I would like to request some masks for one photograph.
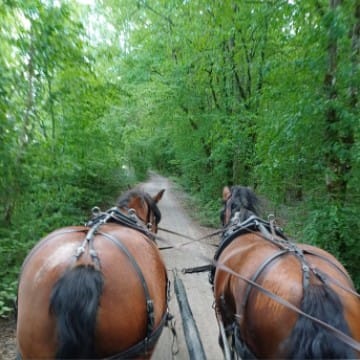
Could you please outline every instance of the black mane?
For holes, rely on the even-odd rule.
[[[231,211],[231,218],[236,212],[240,212],[240,221],[244,221],[253,215],[259,216],[259,200],[255,194],[250,188],[236,185],[231,187],[230,192],[231,190],[231,196],[228,201],[228,205]]]

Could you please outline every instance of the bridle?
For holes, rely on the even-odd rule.
[[[161,219],[161,214],[154,200],[147,194],[145,194],[144,199],[147,205],[148,209],[146,221],[145,223],[149,231],[151,231],[156,234],[158,227],[158,225]]]
[[[157,215],[154,206],[157,206],[149,201],[151,200],[145,200],[147,208],[146,218],[142,219],[134,208],[128,208],[127,206],[123,206],[120,208],[124,211],[122,212],[116,207],[109,210],[114,211],[116,217],[125,212],[128,217],[132,220],[134,220],[137,226],[136,230],[143,229],[147,229],[146,233],[150,238],[154,239],[154,235],[157,231],[157,226],[160,220]]]

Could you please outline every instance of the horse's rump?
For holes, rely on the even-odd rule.
[[[53,358],[58,342],[54,311],[50,311],[50,297],[58,281],[73,268],[92,268],[96,271],[90,277],[99,271],[103,280],[96,317],[94,356],[104,357],[120,353],[147,337],[148,309],[146,291],[153,303],[154,329],[160,324],[167,310],[167,280],[166,269],[155,243],[137,230],[111,223],[101,226],[93,238],[93,245],[99,262],[95,261],[87,249],[77,260],[76,255],[89,229],[85,227],[72,227],[60,229],[50,234],[37,245],[24,262],[19,285],[18,323],[17,327],[18,347],[25,358]],[[75,300],[68,293],[68,298],[61,301],[70,303]]]
[[[220,269],[215,274],[214,291],[222,318],[225,326],[230,326],[236,320],[242,337],[251,349],[263,348],[270,352],[275,351],[278,342],[281,342],[286,335],[279,325],[285,323],[294,324],[296,320],[296,314],[257,290],[247,283]],[[274,256],[279,253],[279,249],[271,243],[266,242],[257,234],[247,234],[233,240],[231,244],[223,250],[218,261],[247,279],[254,280],[263,287],[269,289],[282,298],[299,306],[302,294],[301,277],[301,268],[297,260],[292,258],[288,255]],[[293,285],[289,292],[289,283]],[[272,261],[265,264],[272,257]],[[286,266],[283,265],[286,257]],[[255,354],[261,357],[262,353]],[[272,334],[271,339],[268,334]]]
[[[326,319],[323,314],[321,319],[338,327],[341,320],[335,319],[337,314],[330,315],[326,313],[328,297],[340,299],[333,307],[338,309],[339,317],[345,318],[348,325],[341,325],[340,329],[356,338],[360,337],[360,326],[353,320],[360,315],[354,313],[354,309],[359,309],[359,300],[347,291],[333,284],[324,285],[318,278],[311,274],[307,285],[303,269],[304,263],[293,252],[280,250],[278,246],[266,240],[259,234],[245,234],[236,238],[223,250],[218,261],[247,279],[255,281],[262,287],[299,308],[306,306],[303,302],[305,289],[312,289],[305,295],[308,300],[314,286],[327,287],[324,291],[316,292],[311,296],[312,301],[317,301],[318,306],[311,315],[320,317],[321,311],[326,314]],[[298,314],[247,283],[219,268],[215,275],[214,290],[217,306],[226,327],[234,323],[234,313],[240,336],[243,341],[254,354],[259,357],[289,357],[287,340],[298,319]],[[305,261],[344,286],[351,289],[352,285],[351,281],[342,265],[331,255],[325,251],[308,245],[298,245],[299,249],[303,249]],[[327,331],[318,326],[313,326],[314,332],[310,334],[308,328],[302,336],[315,336],[318,332]],[[340,341],[331,335],[327,341]],[[296,357],[298,349],[289,354]],[[305,310],[309,310],[308,305]]]

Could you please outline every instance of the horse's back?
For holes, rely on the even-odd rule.
[[[289,254],[281,254],[281,250],[275,245],[264,241],[262,237],[256,234],[248,234],[237,238],[225,248],[218,261],[245,278],[256,281],[264,285],[269,285],[280,296],[291,301],[291,298],[298,298],[302,294],[301,279],[301,263]],[[226,271],[217,271],[215,285],[215,293],[223,291],[227,281],[228,280],[232,282],[232,287],[236,286],[238,291],[239,297],[249,296],[249,287],[248,283],[227,272]],[[288,289],[289,282],[294,284],[290,296]],[[270,298],[265,295],[266,298],[273,302]],[[276,282],[277,286],[273,286]],[[286,261],[281,261],[286,258]],[[300,283],[300,286],[296,285]]]
[[[18,347],[24,358],[53,358],[57,344],[57,338],[55,317],[50,311],[50,299],[54,286],[67,270],[82,265],[95,266],[102,273],[104,284],[99,306],[95,333],[97,353],[102,357],[120,352],[146,337],[147,310],[143,279],[154,305],[155,326],[159,323],[166,310],[167,303],[166,294],[167,284],[166,269],[156,245],[144,235],[136,230],[114,224],[107,224],[101,226],[93,241],[94,249],[99,260],[99,265],[95,263],[87,250],[77,259],[75,255],[83,243],[89,229],[85,227],[70,227],[57,230],[40,241],[30,253],[24,262],[18,292],[18,312],[17,331]]]

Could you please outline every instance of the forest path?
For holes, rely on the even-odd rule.
[[[219,239],[215,237],[201,242],[191,243],[179,249],[170,249],[161,251],[168,270],[171,283],[171,299],[169,305],[170,311],[175,319],[179,352],[172,358],[178,360],[189,359],[188,353],[184,337],[181,318],[176,297],[174,291],[173,270],[178,270],[178,276],[183,282],[194,318],[199,331],[202,343],[208,360],[215,360],[224,358],[218,343],[218,328],[213,307],[213,296],[211,286],[208,281],[208,272],[185,274],[180,273],[183,268],[199,266],[206,263],[202,256],[212,258],[215,248],[211,245]],[[143,189],[153,195],[161,189],[167,189],[158,205],[162,214],[162,219],[160,223],[161,228],[174,231],[196,239],[211,233],[213,229],[203,228],[191,218],[183,206],[185,202],[185,194],[175,188],[173,184],[168,179],[153,173],[150,180],[143,184]],[[171,347],[172,337],[170,330],[165,328],[153,355],[153,360],[172,359]],[[177,245],[190,242],[189,240],[160,230],[158,235],[168,241],[163,244],[158,240],[158,247],[166,246],[170,244]]]
[[[187,360],[189,357],[182,327],[182,322],[174,289],[173,270],[178,270],[178,276],[183,282],[194,318],[199,331],[205,352],[208,360],[217,360],[223,358],[218,342],[218,329],[213,306],[213,296],[207,272],[190,274],[182,274],[181,269],[188,267],[198,266],[205,263],[203,256],[212,258],[215,248],[211,245],[219,239],[215,237],[202,242],[191,243],[179,249],[170,249],[161,251],[168,270],[169,278],[171,282],[171,298],[169,304],[170,312],[174,317],[177,336],[175,343],[171,332],[168,328],[164,329],[153,355],[152,360]],[[162,214],[161,227],[197,239],[214,231],[201,226],[191,219],[183,205],[185,204],[185,194],[178,190],[174,184],[166,178],[153,173],[149,180],[141,185],[143,189],[153,195],[162,189],[167,189],[158,205]],[[15,358],[15,320],[0,320],[0,360],[9,360]],[[178,245],[190,241],[181,237],[173,235],[163,231],[159,231],[159,236],[167,240],[165,244],[158,240],[158,246]],[[172,355],[172,348],[178,348],[178,354]]]

